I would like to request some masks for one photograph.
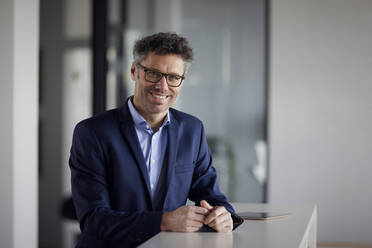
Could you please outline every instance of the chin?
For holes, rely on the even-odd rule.
[[[158,107],[152,108],[152,112],[158,114],[165,112],[169,109],[169,106],[161,106],[163,107]]]
[[[155,113],[160,113],[168,110],[171,105],[172,105],[171,102],[166,101],[168,102],[158,103],[154,102],[150,103],[150,107],[154,112]]]

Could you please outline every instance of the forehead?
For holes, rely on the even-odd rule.
[[[140,63],[149,68],[158,70],[167,73],[176,73],[182,75],[184,72],[184,62],[181,56],[174,54],[172,54],[160,55],[153,52],[146,57],[147,58]]]

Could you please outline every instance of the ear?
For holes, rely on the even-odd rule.
[[[136,75],[136,71],[137,69],[135,65],[135,62],[133,62],[130,70],[131,77],[133,81],[135,81]]]

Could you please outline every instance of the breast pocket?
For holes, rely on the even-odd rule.
[[[178,173],[183,173],[190,172],[194,170],[194,163],[188,163],[186,164],[176,164],[175,168],[175,172]]]
[[[171,182],[168,195],[172,197],[168,197],[168,207],[172,208],[174,209],[178,207],[186,204],[186,201],[189,194],[193,176],[194,168],[195,165],[192,163],[184,163],[180,164],[176,164],[175,167],[175,171],[171,180]]]

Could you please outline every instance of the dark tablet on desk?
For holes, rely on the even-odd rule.
[[[272,219],[281,218],[285,217],[289,215],[289,213],[268,212],[267,212],[242,212],[237,214],[242,218],[246,220],[268,220]]]

